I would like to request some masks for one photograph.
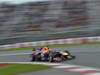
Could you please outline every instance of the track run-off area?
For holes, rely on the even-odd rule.
[[[68,50],[73,54],[71,55],[75,55],[76,57],[76,59],[72,60],[70,60],[58,63],[51,63],[51,65],[55,65],[53,67],[55,68],[47,70],[41,71],[39,71],[27,73],[21,74],[22,75],[100,75],[100,45],[82,45],[84,46],[80,46],[66,47],[60,47],[52,49],[53,50]],[[31,50],[19,50],[19,51],[3,52],[0,53],[0,63],[6,62],[7,64],[7,62],[24,63],[35,64],[32,62],[30,62],[31,58]],[[42,64],[46,64],[50,65],[50,63],[46,62],[38,62]]]

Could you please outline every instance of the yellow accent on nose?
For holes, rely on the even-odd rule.
[[[70,55],[67,53],[62,53],[62,55]]]

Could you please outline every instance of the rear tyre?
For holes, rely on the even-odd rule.
[[[30,61],[35,61],[35,55],[32,55],[32,60]]]
[[[35,57],[35,61],[41,61],[41,57],[42,56],[38,55]]]
[[[49,62],[54,62],[53,59],[53,57],[49,57]]]

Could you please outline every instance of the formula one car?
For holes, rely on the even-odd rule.
[[[44,53],[39,50],[37,52],[37,50],[33,53],[32,54],[32,60],[30,61],[47,61],[52,62],[61,61],[70,60],[75,58],[75,56],[72,56],[69,51],[58,51],[52,50],[45,53]]]

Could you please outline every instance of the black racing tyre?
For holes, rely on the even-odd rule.
[[[72,56],[72,59],[75,59],[76,57],[77,56]]]
[[[39,55],[35,57],[35,61],[41,61],[41,56]]]
[[[49,62],[54,62],[53,59],[53,57],[49,57]]]
[[[35,61],[35,55],[32,55],[32,60],[30,61]]]

